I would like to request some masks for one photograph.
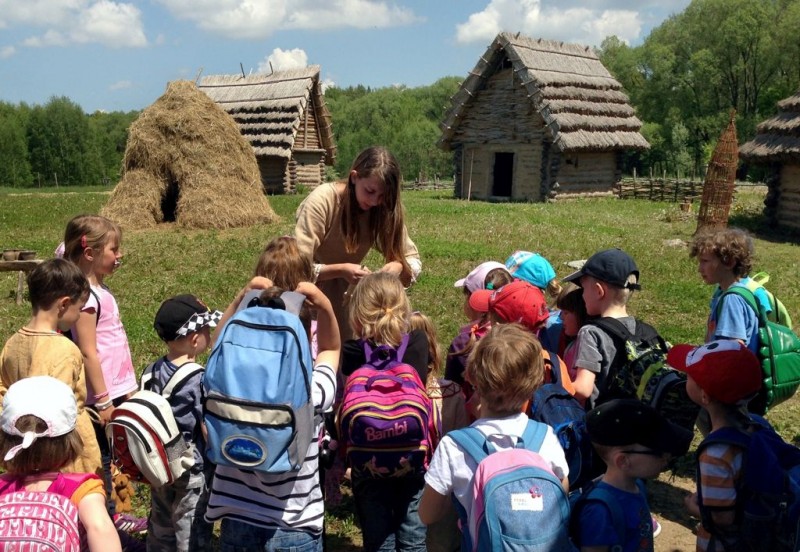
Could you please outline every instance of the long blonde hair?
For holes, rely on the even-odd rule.
[[[384,256],[386,260],[400,262],[403,267],[403,274],[411,274],[411,270],[405,258],[404,235],[404,211],[400,198],[402,177],[397,160],[389,150],[380,146],[372,146],[362,151],[353,162],[351,170],[356,172],[359,178],[376,178],[384,184],[383,203],[369,210],[369,240]],[[343,195],[340,226],[345,242],[345,249],[349,254],[356,251],[364,236],[359,236],[359,227],[357,215],[360,209],[356,198],[355,183],[349,174]]]
[[[409,321],[410,331],[417,330],[423,331],[426,335],[428,343],[428,381],[438,379],[441,375],[441,368],[442,360],[441,349],[439,345],[437,332],[433,321],[426,315],[418,311],[413,311],[410,316]]]
[[[362,278],[355,287],[349,302],[349,322],[354,334],[363,339],[371,340],[376,344],[398,347],[403,337],[409,330],[410,305],[404,289],[398,277],[386,272],[376,272]]]

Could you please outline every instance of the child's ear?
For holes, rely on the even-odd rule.
[[[55,301],[55,305],[57,309],[58,315],[60,316],[68,309],[72,302],[71,298],[68,296],[64,296],[59,298]]]

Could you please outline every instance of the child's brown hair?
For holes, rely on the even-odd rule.
[[[754,253],[754,248],[751,236],[744,230],[736,228],[724,228],[703,231],[697,234],[691,244],[689,255],[693,258],[705,253],[711,253],[718,257],[724,265],[730,267],[734,275],[740,278],[748,275],[752,269]]]
[[[405,291],[398,277],[386,272],[376,272],[363,277],[354,288],[349,303],[349,322],[354,333],[364,339],[370,340],[377,344],[398,347],[409,327],[410,305]]]
[[[33,312],[37,312],[41,309],[48,309],[61,297],[68,297],[74,302],[88,297],[90,288],[87,278],[77,265],[70,261],[61,258],[47,259],[38,265],[28,274],[27,279],[30,300]]]
[[[567,282],[563,287],[556,300],[556,304],[557,308],[573,313],[576,317],[579,323],[579,327],[584,325],[588,318],[585,302],[583,298],[583,291],[581,287],[571,282]]]
[[[89,248],[100,250],[112,239],[116,239],[119,244],[122,239],[122,231],[118,224],[107,218],[97,215],[83,215],[76,216],[68,222],[64,236],[64,258],[73,262],[78,263],[85,250]]]
[[[544,382],[544,364],[541,345],[534,335],[518,324],[512,323],[493,326],[490,332],[478,342],[467,363],[467,379],[480,395],[481,405],[487,408],[498,417],[513,415],[522,412],[533,393]]]
[[[270,278],[276,287],[286,290],[295,290],[300,282],[306,281],[311,282],[313,278],[313,269],[311,260],[300,252],[295,238],[290,236],[280,236],[267,243],[259,258],[254,271],[254,276],[260,276]]]
[[[78,432],[74,429],[63,435],[55,437],[41,437],[37,439],[27,448],[23,448],[10,460],[4,460],[7,453],[13,448],[23,443],[23,437],[8,434],[0,430],[0,465],[11,475],[24,475],[59,471],[62,467],[75,461],[81,454],[83,447],[83,442]],[[45,421],[33,415],[22,415],[16,422],[16,428],[22,433],[30,432],[43,433],[47,431],[48,427]]]

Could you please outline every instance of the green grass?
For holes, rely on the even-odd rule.
[[[682,213],[675,204],[650,202],[643,200],[588,199],[546,204],[468,202],[454,199],[448,191],[403,192],[409,231],[423,258],[423,274],[408,292],[414,307],[428,314],[437,323],[440,343],[446,347],[463,322],[461,292],[452,285],[482,261],[493,259],[502,261],[516,249],[538,251],[550,260],[560,277],[571,271],[564,263],[585,258],[600,249],[619,245],[637,260],[644,290],[634,296],[629,310],[655,326],[671,343],[702,343],[711,289],[703,284],[685,247],[668,245],[666,240],[690,241],[696,225],[695,218]],[[159,302],[174,294],[191,292],[213,307],[223,309],[250,276],[262,246],[273,237],[293,232],[293,214],[302,196],[272,196],[269,202],[283,220],[273,225],[218,231],[187,230],[172,226],[146,231],[127,230],[123,238],[123,266],[107,283],[119,302],[135,365],[140,370],[164,351],[151,325]],[[0,246],[33,249],[42,257],[49,256],[61,239],[66,222],[77,213],[97,212],[109,196],[94,190],[75,194],[3,194],[0,215]],[[798,238],[765,229],[760,213],[764,190],[748,188],[739,193],[732,211],[731,224],[749,229],[755,235],[756,269],[771,273],[770,289],[783,300],[796,319],[800,319],[800,289],[796,284],[800,254]],[[29,306],[13,304],[17,274],[0,272],[0,339],[4,340],[28,320]],[[349,509],[333,509],[328,518],[340,550],[357,543],[358,533]],[[791,400],[775,409],[770,418],[785,437],[795,440],[800,435],[799,400]],[[382,261],[373,252],[365,262],[376,269]]]

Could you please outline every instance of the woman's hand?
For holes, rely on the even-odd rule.
[[[365,266],[352,263],[345,263],[341,265],[342,277],[346,279],[351,284],[357,284],[359,280],[371,273],[371,271]]]
[[[403,272],[403,264],[397,261],[393,261],[385,264],[380,270],[380,272],[386,272],[394,275],[400,278]]]

